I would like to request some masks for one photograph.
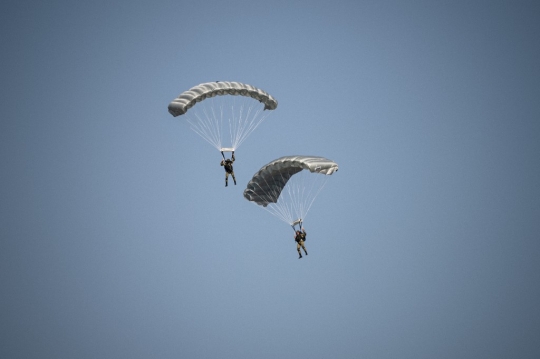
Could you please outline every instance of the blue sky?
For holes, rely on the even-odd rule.
[[[0,358],[278,358],[537,358],[540,354],[537,334],[540,330],[539,294],[540,214],[540,87],[540,7],[533,1],[311,1],[227,1],[51,2],[5,1],[0,6],[1,79],[0,136]],[[200,83],[215,80],[244,82],[266,90],[280,102],[276,111],[241,145],[234,168],[239,184],[224,189],[219,153],[167,112],[167,104],[180,93]],[[251,176],[265,163],[284,155],[312,155],[330,158],[340,165],[315,202],[306,221],[308,257],[298,260],[290,227],[243,198],[242,193]]]

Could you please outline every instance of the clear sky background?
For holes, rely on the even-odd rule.
[[[0,4],[0,358],[540,358],[540,40],[540,5],[533,1],[43,1],[6,0]],[[198,83],[218,80],[246,82],[271,93],[279,102],[278,108],[240,147],[235,165],[238,185],[225,188],[219,153],[166,111],[170,100]],[[299,260],[290,227],[243,198],[242,193],[250,177],[263,165],[279,156],[298,155],[326,156],[340,165],[314,204],[306,220],[308,257]]]

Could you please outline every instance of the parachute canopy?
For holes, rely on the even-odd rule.
[[[303,170],[307,170],[312,173],[316,173],[329,175],[338,170],[338,165],[334,162],[323,157],[307,156],[286,156],[275,160],[262,167],[252,178],[244,192],[244,197],[248,200],[256,203],[265,207],[270,203],[276,203],[283,189],[291,177],[295,174]]]
[[[285,156],[268,163],[257,172],[249,182],[243,194],[246,199],[264,208],[285,222],[290,224],[302,222],[318,194],[324,186],[329,176],[338,170],[338,164],[324,157],[310,156]]]
[[[198,102],[200,102],[207,98],[224,95],[238,95],[250,97],[257,100],[265,105],[264,110],[273,110],[277,108],[278,103],[273,97],[264,91],[250,85],[237,82],[210,82],[200,84],[181,94],[169,104],[168,109],[171,114],[176,117],[184,114]]]
[[[253,86],[237,82],[211,82],[198,85],[181,94],[169,104],[168,111],[175,117],[184,115],[192,130],[220,151],[234,151],[264,120],[269,114],[264,110],[273,110],[277,108],[277,101],[266,92]]]

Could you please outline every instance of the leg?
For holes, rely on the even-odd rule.
[[[304,241],[300,241],[299,243],[298,250],[300,253],[300,246],[304,251],[307,256],[308,254],[304,244]]]
[[[225,186],[228,186],[228,179],[229,173],[225,171]]]
[[[235,185],[236,185],[236,181],[234,173],[234,172],[235,171],[231,172],[232,177]]]
[[[301,246],[299,242],[297,242],[297,250],[299,255],[299,259],[302,258],[301,249],[300,251]]]

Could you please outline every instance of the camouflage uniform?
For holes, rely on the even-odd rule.
[[[225,186],[228,186],[228,176],[231,175],[233,179],[235,185],[236,185],[236,181],[233,168],[233,165],[232,165],[235,160],[235,157],[233,153],[231,159],[226,159],[228,160],[223,159],[219,165],[224,166],[225,172]]]
[[[299,258],[302,258],[301,249],[301,247],[304,251],[306,255],[308,255],[307,251],[304,245],[304,241],[305,241],[307,233],[306,232],[303,228],[302,230],[303,231],[297,234],[295,231],[295,237],[294,235],[295,240],[297,243],[297,250],[299,254]]]

